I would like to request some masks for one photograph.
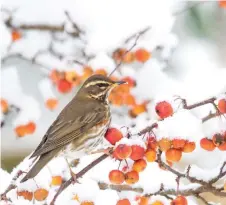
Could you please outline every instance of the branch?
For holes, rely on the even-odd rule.
[[[72,19],[68,11],[65,11],[65,14],[68,20],[72,25],[75,30],[77,30],[77,36],[79,36],[81,32],[82,34],[83,32],[78,26]]]
[[[206,116],[202,118],[202,123],[203,123],[213,118],[223,115],[224,117],[224,114],[219,112],[211,113],[213,112],[210,113]]]
[[[226,171],[223,171],[225,166],[226,166],[226,160],[222,165],[220,169],[219,174],[211,180],[210,179],[209,183],[212,184],[218,181],[218,180],[226,175]]]
[[[81,170],[81,171],[76,174],[76,177],[77,179],[80,178],[87,172],[95,166],[107,158],[110,155],[104,154],[102,155],[87,166]],[[72,176],[70,179],[63,184],[61,186],[55,195],[50,204],[50,205],[54,205],[55,202],[57,198],[68,186],[74,182],[74,180]]]
[[[194,177],[191,177],[189,174],[190,168],[191,170],[190,166],[188,167],[187,172],[188,173],[183,174],[185,173],[180,173],[180,172],[174,169],[162,161],[161,158],[162,151],[159,150],[159,151],[157,155],[157,162],[163,167],[177,176],[177,177],[189,179],[188,180],[193,183],[197,183],[205,186],[209,186],[209,183],[206,182],[202,180],[200,180]]]
[[[199,187],[194,189],[194,188],[182,190],[168,189],[161,188],[157,191],[152,193],[150,193],[144,195],[149,197],[155,195],[163,195],[161,196],[172,195],[176,196],[179,195],[187,196],[196,195],[194,196],[207,192],[212,192],[212,189],[209,187],[201,186]],[[125,191],[131,191],[139,193],[143,193],[144,192],[143,188],[134,188],[128,185],[117,185],[102,183],[98,183],[99,188],[102,190],[110,189],[118,192]],[[219,196],[226,196],[226,193],[220,192],[215,195]]]
[[[202,106],[208,104],[213,104],[214,106],[214,101],[218,98],[214,97],[198,102],[191,105],[188,105],[186,99],[184,99],[180,97],[179,97],[175,99],[177,100],[181,100],[183,104],[183,108],[189,110]]]
[[[158,124],[157,123],[153,123],[152,125],[145,128],[138,133],[139,136],[143,135],[143,134],[151,132],[153,129],[158,127]]]

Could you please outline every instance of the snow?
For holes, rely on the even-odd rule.
[[[201,46],[208,46],[203,42],[197,41],[190,42],[179,51],[178,64],[180,68],[179,77],[171,76],[164,71],[173,51],[180,43],[178,37],[172,31],[176,18],[173,13],[176,1],[165,1],[164,4],[160,1],[143,0],[138,2],[129,0],[122,1],[118,0],[98,1],[66,0],[61,2],[41,0],[36,2],[31,2],[27,0],[10,0],[4,3],[4,7],[13,10],[17,8],[13,13],[13,24],[47,24],[59,26],[66,21],[66,31],[73,31],[73,28],[63,11],[68,11],[73,19],[84,32],[81,40],[62,34],[56,33],[57,40],[53,40],[53,49],[66,57],[62,59],[58,59],[53,55],[45,52],[37,56],[36,61],[42,65],[40,69],[48,72],[55,68],[64,71],[76,69],[81,75],[81,66],[70,62],[75,59],[91,66],[94,70],[104,68],[109,73],[116,67],[115,63],[111,57],[112,51],[119,47],[130,48],[134,43],[134,38],[127,43],[124,41],[130,36],[145,28],[150,27],[149,31],[140,37],[135,50],[139,48],[145,48],[153,53],[158,45],[163,47],[160,54],[163,61],[154,56],[145,64],[137,63],[121,66],[121,75],[118,71],[113,75],[120,76],[130,76],[136,80],[137,85],[132,91],[139,103],[149,98],[148,112],[140,115],[135,119],[130,118],[122,110],[112,107],[113,118],[111,127],[120,128],[134,123],[136,128],[128,128],[133,134],[148,126],[158,121],[158,117],[154,109],[157,102],[164,101],[170,102],[174,110],[174,115],[158,122],[158,127],[153,130],[158,140],[164,137],[172,139],[181,138],[196,142],[196,150],[190,154],[183,153],[182,160],[172,167],[185,171],[188,165],[192,164],[190,175],[208,181],[217,174],[222,163],[225,159],[225,153],[216,149],[210,153],[200,148],[199,141],[204,137],[212,138],[213,134],[225,131],[226,117],[212,119],[202,124],[200,119],[216,109],[210,104],[193,110],[184,110],[179,101],[175,101],[175,96],[179,95],[190,104],[215,96],[219,99],[225,96],[226,85],[225,81],[226,71],[217,64],[215,47],[211,47],[212,52],[208,52]],[[37,89],[43,101],[39,102],[35,96],[26,93],[21,81],[20,66],[5,66],[1,73],[2,97],[7,99],[9,103],[18,106],[21,110],[13,120],[12,125],[14,126],[33,121],[38,122],[43,129],[49,122],[42,122],[46,114],[42,109],[44,100],[56,95],[49,80],[45,78],[41,79],[37,85]],[[127,197],[135,204],[135,194],[131,192],[118,193],[112,190],[100,190],[97,183],[102,182],[109,183],[108,175],[111,170],[118,169],[119,163],[112,158],[108,158],[88,172],[79,180],[80,184],[70,185],[59,197],[56,204],[80,204],[72,199],[77,193],[80,201],[92,200],[97,205],[115,205],[120,198]],[[70,176],[65,158],[57,157],[50,162],[34,179],[21,184],[19,182],[22,176],[14,183],[18,185],[18,190],[24,190],[35,191],[39,187],[50,190],[47,200],[48,204],[56,192],[57,188],[50,185],[52,176],[61,175],[66,181]],[[148,163],[147,169],[140,173],[140,181],[132,187],[143,188],[145,193],[153,193],[159,190],[162,182],[166,189],[176,189],[176,176],[170,172],[160,169],[157,163]],[[52,36],[49,32],[27,31],[22,33],[23,38],[13,44],[8,54],[19,53],[30,59],[39,51],[47,50],[52,40]],[[3,192],[15,174],[20,170],[27,171],[31,165],[31,161],[27,157],[9,174],[0,168],[1,187],[0,192]],[[1,44],[1,57],[5,56],[11,40],[10,31],[1,20],[1,35],[4,40]],[[123,138],[116,145],[120,144],[137,145],[146,148],[144,141],[136,135],[131,139]],[[96,154],[81,158],[79,166],[72,169],[76,173],[101,155]],[[8,195],[15,205],[28,205],[33,203],[16,197],[16,190],[12,190]],[[196,184],[188,184],[186,180],[181,180],[180,189],[194,189],[200,186]],[[149,201],[159,200],[169,204],[165,197],[153,196]],[[82,55],[82,49],[88,55],[95,55],[89,62]],[[188,197],[189,204],[197,204],[193,197]],[[43,136],[45,129],[36,135],[39,140]],[[53,113],[50,121],[56,117],[57,113]],[[124,137],[127,129],[121,129]],[[133,162],[129,159],[128,164],[130,168]],[[122,162],[121,167],[125,166],[126,162]],[[68,99],[64,98],[65,105]],[[117,111],[121,114],[119,118]],[[109,146],[106,141],[105,146]]]
[[[105,204],[111,205],[115,205],[119,199],[117,192],[116,192],[112,190],[101,190],[97,195],[94,202],[97,205],[107,205]]]
[[[6,188],[7,188],[9,184],[11,179],[11,175],[7,172],[1,168],[0,169],[0,176],[1,180],[0,193],[4,192]]]
[[[199,142],[201,138],[203,138],[202,128],[202,124],[201,120],[197,118],[193,115],[187,110],[179,110],[171,117],[166,118],[162,121],[158,122],[158,127],[156,130],[155,134],[157,135],[157,139],[165,138],[174,139],[180,138],[188,140],[194,142]]]
[[[50,98],[55,98],[55,96],[52,89],[53,87],[51,82],[46,78],[47,79],[43,79],[39,82],[39,86],[38,84],[41,93],[45,101],[46,100]]]

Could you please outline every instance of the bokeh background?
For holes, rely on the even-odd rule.
[[[69,60],[74,59],[83,62],[91,62],[82,55],[81,49],[85,48],[86,55],[90,57],[94,54],[98,54],[98,58],[94,59],[90,64],[94,67],[101,67],[110,65],[106,70],[110,71],[115,65],[103,56],[103,53],[111,54],[114,49],[120,47],[124,39],[149,24],[158,27],[158,23],[167,35],[161,33],[161,42],[165,42],[162,49],[160,44],[153,46],[159,34],[153,35],[152,43],[146,44],[152,55],[150,61],[158,66],[164,75],[175,81],[181,82],[185,81],[190,88],[189,92],[194,91],[194,95],[204,92],[207,96],[223,90],[213,86],[224,78],[218,73],[226,69],[226,39],[226,9],[216,1],[200,3],[196,1],[173,1],[157,3],[158,14],[153,14],[153,18],[147,14],[153,12],[152,8],[147,8],[142,0],[137,3],[126,1],[122,3],[118,1],[61,1],[40,1],[32,2],[25,0],[8,0],[3,2],[1,10],[1,50],[2,54],[1,75],[1,88],[2,98],[7,99],[9,103],[20,108],[19,112],[13,109],[6,115],[1,114],[2,125],[1,130],[1,166],[9,171],[36,147],[46,130],[66,103],[74,96],[78,87],[74,88],[69,94],[60,94],[55,87],[49,87],[49,69],[57,68],[63,70],[73,69],[80,73],[81,66]],[[24,24],[32,25],[37,24],[61,25],[65,19],[64,10],[68,10],[73,20],[86,33],[81,35],[85,40],[81,41],[75,36],[67,35],[67,32],[50,32],[30,29],[18,29],[23,38],[11,44],[11,38],[13,28],[9,22],[16,26]],[[57,38],[53,43],[55,51],[62,53],[65,58],[59,60],[46,53],[36,59],[40,64],[16,57],[6,57],[13,53],[21,53],[31,59],[37,51],[47,47],[52,38]],[[36,129],[33,134],[22,137],[16,136],[15,127],[30,120],[36,122]],[[112,107],[116,117],[114,123],[131,127],[131,122],[123,114],[127,108],[119,108]],[[53,112],[45,107],[45,99],[55,96],[59,101],[57,107]],[[156,87],[148,87],[151,100],[153,91],[157,89],[164,90],[160,85],[165,85],[164,79],[159,78]],[[75,31],[67,17],[67,29],[69,33]],[[146,77],[143,81],[143,86],[147,85],[155,76]],[[141,91],[137,93],[139,99],[146,98],[148,94]],[[129,65],[125,65],[126,74],[134,73],[130,70]],[[173,13],[173,17],[167,18],[168,13]],[[204,89],[207,83],[214,85]],[[126,47],[132,44],[132,40]],[[139,71],[135,67],[135,73]],[[161,49],[156,49],[158,45]]]

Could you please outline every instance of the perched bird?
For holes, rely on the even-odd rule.
[[[62,155],[68,157],[78,158],[90,153],[103,141],[105,132],[109,126],[111,119],[111,115],[108,100],[108,95],[112,89],[118,85],[126,83],[124,82],[114,82],[109,78],[102,75],[93,75],[86,80],[74,98],[69,102],[49,128],[38,146],[29,158],[34,158],[35,161],[33,166],[21,181],[24,182],[31,178],[34,178],[47,163],[55,157]]]

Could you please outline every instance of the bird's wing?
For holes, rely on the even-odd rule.
[[[105,111],[102,107],[97,105],[93,106],[90,103],[87,107],[84,103],[82,109],[79,105],[80,109],[74,107],[69,104],[60,114],[48,130],[46,134],[43,138],[41,142],[34,152],[31,157],[39,156],[50,151],[54,149],[65,145],[69,143],[75,139],[79,137],[88,130],[103,120],[105,116]]]

